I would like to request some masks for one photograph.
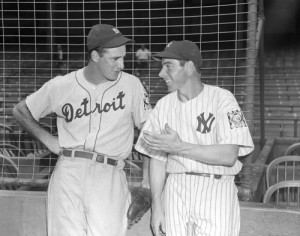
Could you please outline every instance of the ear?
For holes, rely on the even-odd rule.
[[[195,71],[195,67],[193,62],[191,61],[189,61],[185,63],[185,69],[188,75],[190,75]]]
[[[99,55],[97,51],[95,50],[94,49],[91,53],[91,58],[94,62],[98,62],[99,58]]]

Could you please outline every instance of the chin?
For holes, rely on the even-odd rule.
[[[111,76],[106,79],[109,81],[114,81],[118,79],[119,74],[115,76]]]
[[[171,86],[167,88],[168,92],[172,92],[177,90],[178,89],[172,86]]]

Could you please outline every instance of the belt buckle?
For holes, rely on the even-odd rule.
[[[214,174],[214,178],[219,180],[220,179],[222,178],[222,175],[216,174]]]
[[[104,163],[105,158],[106,157],[100,154],[97,154],[96,161],[100,163]]]

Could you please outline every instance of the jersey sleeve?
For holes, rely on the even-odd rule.
[[[51,88],[53,83],[51,82],[54,80],[49,80],[51,81],[46,82],[42,87],[35,92],[26,97],[26,104],[31,113],[34,118],[34,119],[38,121],[39,119],[44,117],[52,113],[51,100],[52,89]]]
[[[253,141],[245,118],[243,113],[240,108],[234,96],[229,92],[224,94],[221,98],[219,104],[219,115],[218,113],[219,118],[217,127],[218,131],[217,130],[218,135],[217,138],[219,144],[235,144],[239,145],[239,156],[243,156],[248,154],[252,152],[254,148]]]
[[[151,103],[150,105],[149,97],[143,86],[139,80],[138,81],[133,87],[132,94],[134,94],[132,98],[133,100],[133,117],[135,125],[138,129],[141,129],[142,125],[147,119],[152,110]]]
[[[144,139],[143,135],[143,131],[148,131],[152,133],[161,133],[161,131],[158,118],[158,109],[154,108],[152,113],[150,114],[148,119],[145,123],[142,130],[141,131],[136,144],[135,145],[135,149],[139,152],[144,154],[152,158],[154,158],[161,161],[167,161],[167,153],[157,150],[151,149],[147,144]]]

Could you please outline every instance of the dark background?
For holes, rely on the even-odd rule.
[[[103,0],[98,2],[85,0],[83,4],[82,0],[75,0],[63,2],[57,1],[50,4],[48,0],[31,1],[21,0],[17,1],[7,0],[0,5],[1,9],[1,33],[0,43],[4,44],[7,49],[11,46],[36,44],[40,46],[52,44],[65,44],[74,45],[73,50],[83,51],[81,46],[76,49],[76,45],[85,43],[84,38],[93,24],[99,23],[99,18],[104,23],[112,24],[120,28],[123,34],[133,37],[136,42],[149,44],[149,42],[154,44],[164,42],[166,33],[169,41],[180,38],[180,34],[187,33],[190,40],[199,41],[198,36],[202,33],[203,48],[216,48],[217,35],[213,33],[217,31],[216,21],[226,23],[219,25],[219,39],[230,39],[236,37],[235,33],[229,33],[238,29],[245,29],[247,25],[246,19],[247,13],[247,0],[224,0],[220,1],[212,0],[186,0],[184,4],[186,8],[185,12],[179,9],[183,6],[182,0],[166,1],[127,1],[123,0],[113,1]],[[300,31],[300,0],[264,0],[265,26],[265,50],[271,50],[281,47],[298,44]],[[234,15],[226,14],[237,10],[234,5],[230,6],[210,7],[219,2],[226,4],[240,4],[238,11],[241,22],[236,26]],[[223,48],[228,48],[232,46],[227,42],[217,46]],[[171,8],[167,11],[163,10],[167,6]],[[244,35],[240,35],[240,39],[245,39]],[[199,6],[203,7],[200,13]],[[201,14],[201,18],[195,16]],[[150,7],[151,11],[145,9]],[[134,10],[128,11],[131,7]],[[215,15],[219,13],[219,18]]]

